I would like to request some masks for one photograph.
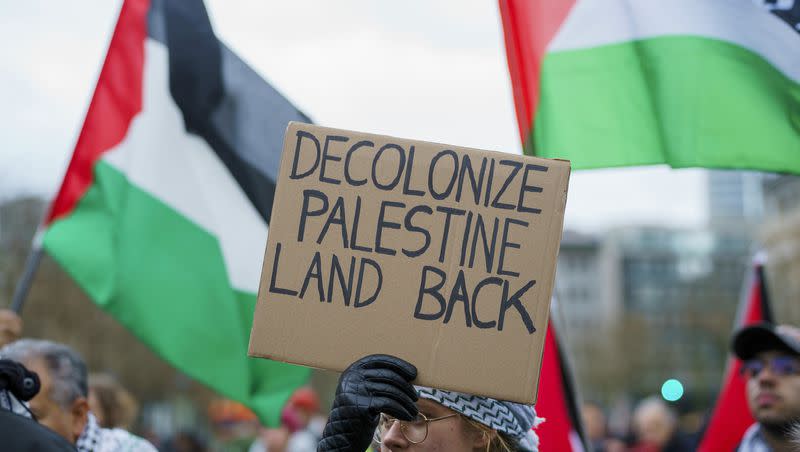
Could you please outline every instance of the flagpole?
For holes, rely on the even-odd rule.
[[[20,314],[36,272],[39,266],[43,252],[42,242],[43,230],[41,226],[37,228],[32,241],[31,249],[26,259],[24,270],[17,283],[12,299],[11,308],[15,313]]]

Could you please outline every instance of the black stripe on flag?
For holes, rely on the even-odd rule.
[[[169,55],[169,80],[172,97],[182,113],[187,131],[203,138],[221,159],[262,217],[269,223],[279,166],[284,133],[289,121],[312,122],[218,39],[213,31],[202,0],[152,0],[148,18],[148,35],[167,46]]]
[[[564,397],[571,425],[582,445],[586,451],[590,451],[589,443],[582,420],[577,393],[574,374],[568,356],[565,352],[556,328],[551,325],[557,354],[557,360],[560,367]]]

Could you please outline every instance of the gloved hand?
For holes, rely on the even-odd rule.
[[[363,452],[370,446],[381,412],[402,420],[411,420],[416,417],[418,411],[415,403],[418,397],[411,381],[416,378],[417,370],[413,365],[396,357],[385,355],[370,355],[359,360],[348,367],[341,375],[330,414],[317,450],[319,452]]]

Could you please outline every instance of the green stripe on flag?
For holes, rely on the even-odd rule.
[[[92,300],[123,324],[167,361],[227,397],[248,404],[267,425],[277,425],[281,408],[294,390],[308,381],[310,369],[246,356],[256,298],[255,294],[238,292],[230,287],[219,246],[214,237],[155,198],[129,183],[121,172],[101,161],[94,167],[95,182],[72,213],[49,227],[44,240],[45,248],[89,295]]]
[[[540,102],[537,108],[534,130],[537,156],[570,159],[576,169],[666,163],[676,167],[746,167],[765,170],[800,173],[800,84],[786,77],[758,55],[741,47],[713,39],[683,36],[671,36],[548,54],[543,63]]]

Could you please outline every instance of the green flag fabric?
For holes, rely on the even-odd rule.
[[[667,163],[674,167],[742,168],[800,174],[800,2],[760,2],[749,0],[682,0],[654,1],[600,0],[500,0],[509,64],[521,135],[526,151],[537,156],[570,159],[574,169]]]

